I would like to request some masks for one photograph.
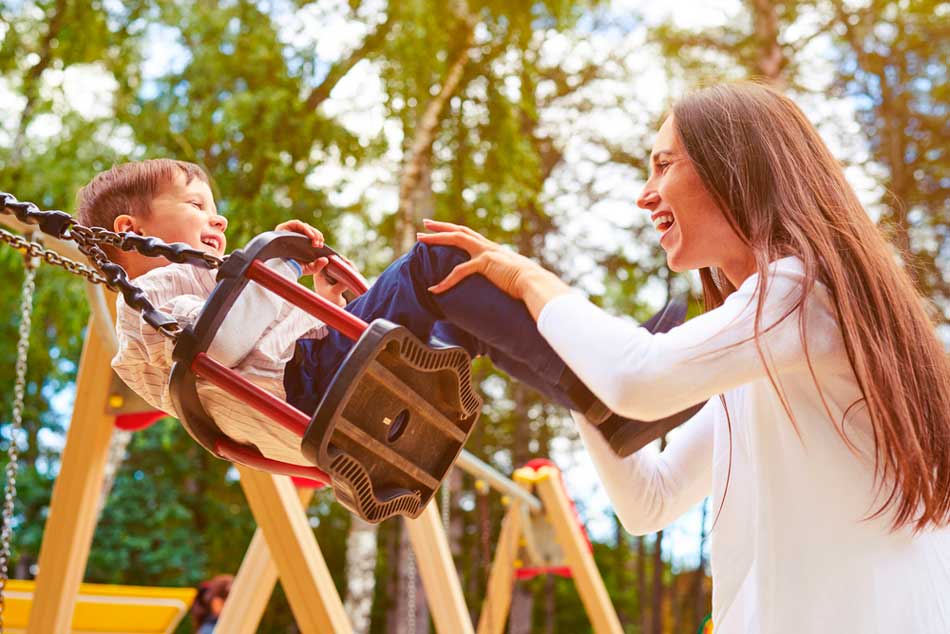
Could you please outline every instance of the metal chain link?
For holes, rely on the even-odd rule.
[[[449,529],[450,515],[451,493],[449,484],[451,476],[450,472],[443,482],[441,488],[441,513],[443,527],[447,533]]]
[[[23,251],[31,258],[38,258],[52,265],[62,268],[68,272],[86,278],[89,282],[97,284],[104,284],[108,281],[95,269],[79,262],[70,259],[52,250],[45,248],[38,243],[0,228],[0,241],[4,242],[16,249]]]
[[[168,244],[156,238],[129,233],[116,233],[100,227],[86,227],[64,212],[56,210],[42,211],[33,203],[19,201],[10,194],[0,191],[0,213],[14,214],[21,222],[38,226],[41,231],[56,238],[74,242],[82,253],[88,257],[99,273],[94,278],[85,271],[89,268],[60,256],[55,258],[40,251],[45,260],[72,273],[86,277],[91,282],[104,284],[116,292],[121,292],[126,303],[132,308],[141,312],[145,321],[164,335],[175,341],[181,328],[172,317],[155,309],[144,292],[130,281],[126,272],[121,266],[113,262],[102,247],[107,246],[126,251],[135,251],[149,257],[163,257],[173,263],[184,263],[211,268],[219,268],[226,259],[182,243]],[[5,236],[4,241],[13,244]]]
[[[6,466],[6,479],[0,536],[0,634],[4,632],[3,616],[5,607],[5,595],[6,583],[9,577],[8,567],[10,562],[13,524],[14,504],[16,497],[16,482],[18,466],[18,438],[22,425],[22,417],[25,395],[27,360],[28,356],[36,269],[39,261],[28,250],[24,258],[25,270],[21,296],[19,335],[15,373],[14,399],[12,417],[12,422],[9,428],[8,462]]]
[[[407,630],[408,634],[416,634],[416,613],[417,609],[416,600],[416,569],[414,552],[410,546],[407,553],[407,569],[406,573],[407,585]]]

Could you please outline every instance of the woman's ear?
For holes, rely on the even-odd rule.
[[[214,615],[220,615],[221,611],[222,611],[225,599],[222,597],[215,597],[211,599],[210,606],[211,613]]]
[[[141,233],[135,218],[127,214],[121,214],[115,218],[113,225],[113,231],[118,232],[116,233],[129,232],[139,234]]]

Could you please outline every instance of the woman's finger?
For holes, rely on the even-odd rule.
[[[478,263],[474,260],[470,260],[456,266],[442,281],[428,288],[431,293],[438,294],[444,292],[450,289],[470,275],[478,272]]]
[[[423,219],[424,225],[430,229],[441,232],[459,232],[464,233],[476,239],[490,243],[492,242],[474,230],[466,226],[447,222],[428,219]]]
[[[417,233],[417,239],[421,242],[428,244],[435,245],[455,246],[464,250],[472,257],[476,256],[486,250],[486,245],[474,237],[462,232],[446,232],[442,233],[433,233],[429,234]]]

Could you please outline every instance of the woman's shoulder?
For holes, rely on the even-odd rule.
[[[768,299],[782,302],[788,300],[797,301],[802,292],[808,276],[807,268],[805,262],[798,256],[794,255],[776,259],[769,263],[767,272],[766,295]],[[821,281],[820,277],[816,271],[813,284],[808,291],[808,301],[817,301],[821,308],[833,313],[832,296],[827,286]],[[756,271],[742,283],[734,295],[752,297],[758,293],[760,284],[760,274]]]
[[[765,299],[758,314],[760,332],[767,332],[766,339],[775,344],[779,343],[790,348],[797,347],[801,340],[803,325],[810,353],[831,358],[841,351],[841,334],[832,294],[816,273],[810,287],[806,289],[805,284],[809,277],[805,262],[796,255],[773,260],[768,266],[765,288]],[[759,307],[760,277],[757,273],[748,277],[726,301],[733,303],[732,311],[740,313],[737,321],[752,325]]]

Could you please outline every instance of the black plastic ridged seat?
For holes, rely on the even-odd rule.
[[[478,419],[482,403],[471,387],[470,356],[460,347],[435,348],[423,343],[402,326],[380,319],[373,322],[347,356],[314,415],[301,446],[303,456],[330,473],[338,500],[367,521],[376,522],[396,514],[417,517],[433,495],[460,452]]]

